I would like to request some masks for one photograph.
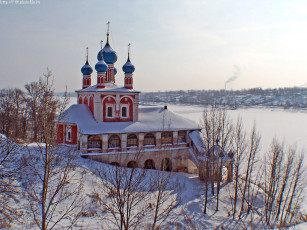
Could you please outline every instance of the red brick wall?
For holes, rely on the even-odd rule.
[[[63,124],[57,124],[57,137],[56,142],[59,143],[63,143],[64,141],[64,135]]]
[[[66,145],[67,144],[73,144],[73,145],[77,144],[77,125],[67,125],[63,126],[65,127],[65,134],[64,136]],[[66,131],[68,126],[72,127],[71,128],[71,141],[67,140],[66,138],[67,136]]]

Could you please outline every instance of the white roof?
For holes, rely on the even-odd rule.
[[[91,134],[114,133],[120,133],[143,132],[159,131],[176,130],[198,130],[201,128],[193,121],[185,118],[181,116],[162,107],[153,106],[147,107],[149,106],[139,107],[139,120],[132,122],[97,122],[89,109],[87,105],[80,104],[76,104],[71,106],[64,112],[60,121],[62,123],[68,123],[77,124],[80,132],[84,134]]]
[[[192,131],[194,132],[190,132],[189,135],[195,146],[200,153],[204,153],[205,151],[206,145],[205,145],[203,137],[200,131]]]
[[[140,93],[140,91],[138,91],[131,89],[127,89],[123,87],[120,87],[113,83],[106,83],[105,86],[105,88],[97,88],[97,85],[94,85],[85,89],[78,90],[75,92],[115,92],[132,93]]]

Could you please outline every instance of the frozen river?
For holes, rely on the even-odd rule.
[[[247,130],[251,130],[251,129],[255,121],[257,130],[261,135],[261,142],[262,150],[264,151],[268,148],[274,137],[278,138],[279,141],[285,140],[287,144],[293,145],[295,144],[300,150],[305,149],[305,154],[307,150],[307,111],[295,111],[279,109],[259,108],[247,108],[245,109],[229,110],[227,111],[231,118],[236,121],[239,115],[242,119],[244,126]],[[199,106],[179,105],[168,105],[168,108],[173,111],[180,114],[185,117],[195,121],[198,123],[201,123],[202,113],[204,108]]]

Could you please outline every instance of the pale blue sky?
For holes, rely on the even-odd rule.
[[[139,90],[144,91],[187,89],[223,89],[225,81],[231,77],[236,70],[235,65],[240,67],[239,77],[226,87],[236,89],[258,87],[275,87],[298,86],[307,83],[307,0],[210,0],[156,0],[152,1],[138,0],[117,1],[93,0],[42,0],[36,5],[8,5],[0,4],[0,88],[9,87],[22,87],[27,83],[38,79],[48,65],[56,77],[56,91],[63,91],[66,83],[70,92],[80,88],[82,75],[80,69],[85,61],[85,48],[89,46],[89,60],[93,69],[97,61],[96,57],[100,46],[98,41],[106,39],[106,22],[111,21],[111,31],[110,44],[119,56],[115,65],[118,71],[116,80],[119,85],[123,84],[123,73],[121,69],[127,58],[127,44],[131,43],[131,60],[135,66],[134,87]],[[92,82],[96,84],[96,72],[92,73]]]

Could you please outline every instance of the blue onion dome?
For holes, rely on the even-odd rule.
[[[129,55],[128,56],[127,62],[123,65],[122,70],[126,73],[133,73],[135,70],[135,68],[133,64],[131,63]]]
[[[114,75],[118,74],[117,73],[117,70],[114,66]]]
[[[102,51],[103,51],[103,58],[107,64],[114,64],[117,60],[117,56],[116,52],[112,49],[108,42],[107,42],[105,46]]]
[[[104,61],[103,59],[101,60],[100,60],[96,63],[95,68],[97,72],[106,72],[108,68],[108,67]]]
[[[92,67],[91,67],[88,62],[87,60],[85,64],[81,69],[81,71],[83,75],[90,75],[93,71]]]

